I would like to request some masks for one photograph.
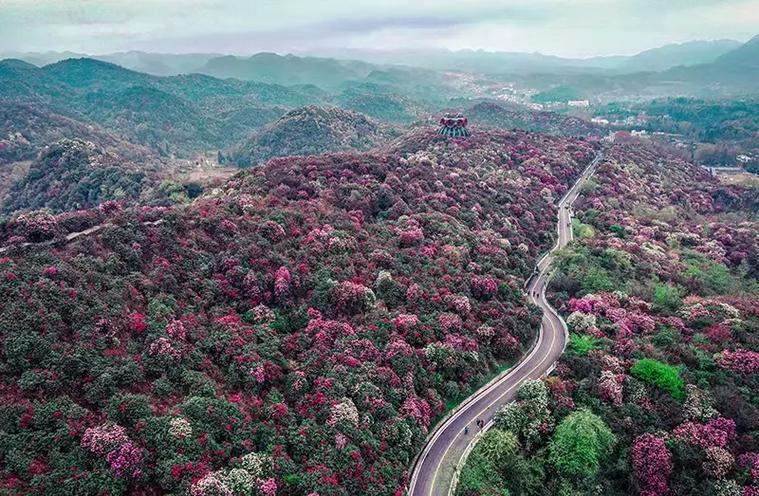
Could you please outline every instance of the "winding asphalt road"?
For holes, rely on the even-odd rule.
[[[413,469],[408,491],[409,496],[447,496],[455,486],[457,478],[457,469],[481,434],[492,425],[492,417],[503,405],[513,400],[519,386],[528,379],[536,379],[550,372],[566,346],[567,330],[564,322],[546,300],[545,293],[551,274],[551,266],[556,250],[565,247],[573,238],[571,224],[573,203],[579,194],[581,187],[594,171],[602,156],[599,152],[572,187],[558,203],[557,241],[553,248],[539,261],[532,276],[527,281],[525,289],[530,302],[542,308],[543,320],[537,341],[532,349],[516,366],[499,376],[472,395],[432,432]],[[485,426],[482,430],[477,427],[477,420],[482,420]]]

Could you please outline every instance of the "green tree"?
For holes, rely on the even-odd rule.
[[[626,233],[623,227],[617,224],[613,224],[615,225],[610,226],[610,231],[617,237],[623,239],[626,237]]]
[[[496,427],[514,433],[528,451],[541,439],[540,425],[550,420],[549,399],[549,390],[542,380],[529,380],[522,384],[517,393],[517,401],[509,403],[499,410],[496,414],[494,420]]]
[[[581,285],[583,290],[588,293],[595,293],[603,291],[612,291],[618,287],[614,284],[607,271],[601,267],[594,265],[589,267],[585,275],[582,280]]]
[[[511,494],[505,488],[506,483],[487,461],[473,453],[468,459],[459,476],[458,484],[456,488],[456,494],[460,496],[477,495],[507,495]]]
[[[580,222],[578,219],[572,219],[572,227],[575,237],[580,238],[592,238],[596,235],[593,226]]]
[[[677,311],[682,305],[682,300],[683,290],[679,287],[668,284],[657,283],[654,289],[654,298],[653,300],[655,309],[660,311],[673,312]]]
[[[514,434],[510,432],[497,429],[491,429],[485,433],[475,447],[475,451],[495,467],[502,471],[513,460],[515,455],[519,453],[520,447],[519,442]]]
[[[645,382],[660,388],[670,393],[674,398],[679,399],[684,398],[684,382],[680,375],[679,369],[675,367],[654,359],[645,358],[637,361],[630,370],[631,374],[637,378]]]
[[[581,480],[594,477],[599,469],[601,461],[609,455],[616,440],[614,435],[602,419],[589,410],[581,409],[567,416],[557,427],[554,435],[549,446],[550,460],[559,473],[565,476]]]
[[[489,495],[534,494],[536,488],[540,487],[543,476],[542,468],[539,463],[529,462],[521,456],[519,442],[513,433],[496,428],[486,432],[475,446],[470,455],[460,475],[457,490],[457,495],[468,495],[472,494]]]
[[[572,333],[570,336],[570,348],[577,354],[581,356],[585,356],[592,350],[598,348],[599,340],[593,336],[587,335],[583,335]]]

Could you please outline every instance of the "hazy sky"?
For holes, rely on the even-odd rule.
[[[565,56],[583,56],[631,53],[668,43],[700,39],[732,38],[743,41],[759,33],[759,0],[375,0],[371,1],[317,0],[0,0],[0,52],[21,51],[70,50],[95,54],[134,49],[163,52],[215,52],[248,54],[263,50],[303,52],[337,48],[390,49],[441,47],[453,49],[472,48],[512,51],[532,51]]]

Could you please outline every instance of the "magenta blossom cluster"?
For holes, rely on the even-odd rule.
[[[734,351],[724,350],[718,357],[717,362],[720,367],[744,374],[755,374],[759,373],[759,352],[742,349],[737,349]]]
[[[103,425],[86,429],[81,441],[81,445],[95,455],[104,456],[115,476],[120,477],[126,475],[137,477],[141,474],[142,450],[129,439],[123,427],[113,424],[103,424]]]
[[[709,421],[704,424],[700,424],[692,422],[686,422],[677,427],[673,432],[674,437],[690,444],[696,445],[705,448],[713,446],[724,448],[736,437],[735,422],[731,419],[719,417]]]
[[[636,438],[633,443],[631,451],[634,478],[642,496],[664,496],[669,494],[668,479],[673,469],[672,456],[665,443],[662,439],[650,433],[646,433]]]

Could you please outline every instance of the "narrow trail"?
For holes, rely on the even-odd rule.
[[[69,233],[60,238],[39,242],[26,242],[15,245],[0,247],[0,254],[2,254],[12,250],[16,250],[32,246],[46,246],[66,244],[79,238],[87,236],[98,232],[108,227],[114,226],[114,224],[108,223],[96,225],[81,231]],[[155,221],[148,221],[142,222],[142,225],[149,226],[161,225],[164,221],[163,218]]]
[[[543,309],[543,320],[537,341],[529,353],[515,366],[502,374],[476,392],[455,409],[430,435],[413,468],[408,490],[409,496],[446,496],[453,493],[461,466],[481,434],[492,426],[492,416],[504,405],[514,399],[517,389],[526,380],[539,378],[549,373],[564,350],[567,340],[567,329],[565,323],[546,299],[545,292],[551,276],[552,264],[556,251],[566,246],[573,238],[571,225],[573,204],[586,181],[593,173],[603,156],[600,151],[558,204],[557,232],[558,236],[556,244],[538,263],[533,274],[528,280],[525,287],[529,301]],[[481,419],[485,424],[481,431],[476,424]],[[467,426],[469,433],[465,434]]]

